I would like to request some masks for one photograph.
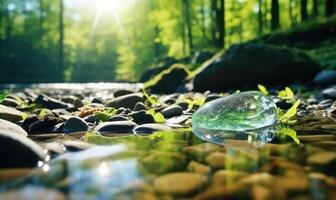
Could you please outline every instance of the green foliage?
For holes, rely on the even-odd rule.
[[[299,100],[297,100],[293,105],[286,113],[282,114],[282,112],[278,112],[279,121],[282,123],[291,125],[296,123],[296,120],[292,119],[296,116],[298,106],[299,106],[301,101]]]
[[[182,69],[186,72],[188,73],[186,74],[190,74],[190,73],[189,69],[185,66],[181,64],[175,64],[168,68],[169,69],[164,70],[158,74],[150,80],[145,83],[144,84],[144,88],[148,88],[154,85],[159,81],[163,78],[162,77],[170,73],[171,73],[171,71],[178,68]]]
[[[190,110],[194,108],[195,107],[199,107],[203,105],[204,105],[205,101],[205,97],[199,97],[201,98],[192,99],[194,100],[188,99],[184,100],[188,103],[188,109]]]
[[[300,144],[300,142],[297,136],[297,135],[296,131],[290,128],[285,127],[281,127],[281,129],[280,127],[278,131],[277,129],[277,133],[278,137],[281,137],[279,138],[287,136],[291,138],[296,144]]]
[[[152,95],[150,96],[147,92],[145,88],[142,88],[142,92],[147,100],[151,105],[155,105],[159,104],[159,103],[158,99],[154,96]]]
[[[264,86],[260,84],[257,85],[257,86],[261,93],[265,94],[263,95],[268,95],[269,92],[268,91],[265,86]]]
[[[44,118],[48,112],[48,110],[44,108],[42,109],[41,109],[38,115],[40,118]]]
[[[106,122],[108,119],[116,114],[117,110],[113,108],[110,108],[102,112],[97,112],[96,111],[95,116],[97,120],[97,121],[104,122]]]
[[[0,94],[0,104],[4,101],[7,96],[11,94],[11,90],[6,90],[1,93]]]
[[[150,109],[145,113],[152,115],[155,121],[155,122],[160,123],[164,123],[166,120],[164,116],[161,112],[155,112],[155,111],[154,109]]]
[[[283,90],[279,91],[278,96],[280,99],[285,100],[293,100],[294,98],[294,92],[290,89],[292,88],[287,87]]]

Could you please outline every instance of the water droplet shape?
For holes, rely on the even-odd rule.
[[[193,115],[192,119],[193,131],[198,137],[208,141],[221,144],[225,142],[225,139],[248,139],[248,136],[252,134],[257,136],[263,142],[270,139],[268,136],[272,131],[277,120],[276,110],[276,106],[270,98],[257,91],[249,91],[247,92],[241,92],[208,102],[197,110]]]

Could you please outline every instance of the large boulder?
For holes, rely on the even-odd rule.
[[[149,81],[145,83],[145,87],[151,91],[152,93],[165,94],[175,92],[176,90],[183,82],[187,77],[189,73],[188,69],[183,65],[181,64],[175,64],[168,69],[163,71],[159,74],[157,75]]]
[[[179,61],[172,57],[168,57],[163,59],[162,60],[155,64],[155,66],[148,69],[142,74],[139,81],[142,82],[146,82],[148,81],[155,76],[163,71],[167,69],[172,65],[178,62]]]
[[[245,87],[255,87],[258,83],[275,86],[279,85],[290,84],[296,82],[303,82],[310,81],[319,72],[319,66],[315,61],[302,51],[287,48],[277,47],[270,45],[250,43],[233,45],[225,54],[223,53],[215,56],[210,60],[204,64],[195,76],[193,81],[194,85],[194,90],[199,91],[211,90],[212,91],[222,91],[227,89],[231,89]]]

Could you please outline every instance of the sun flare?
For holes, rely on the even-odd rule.
[[[95,6],[96,6],[97,10],[101,11],[105,11],[120,12],[127,8],[131,6],[133,2],[133,0],[98,0],[94,2]]]

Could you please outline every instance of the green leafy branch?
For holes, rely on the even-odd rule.
[[[154,109],[150,109],[145,113],[152,115],[155,121],[155,122],[160,123],[164,123],[166,120],[164,116],[161,112],[155,112],[155,111]]]

